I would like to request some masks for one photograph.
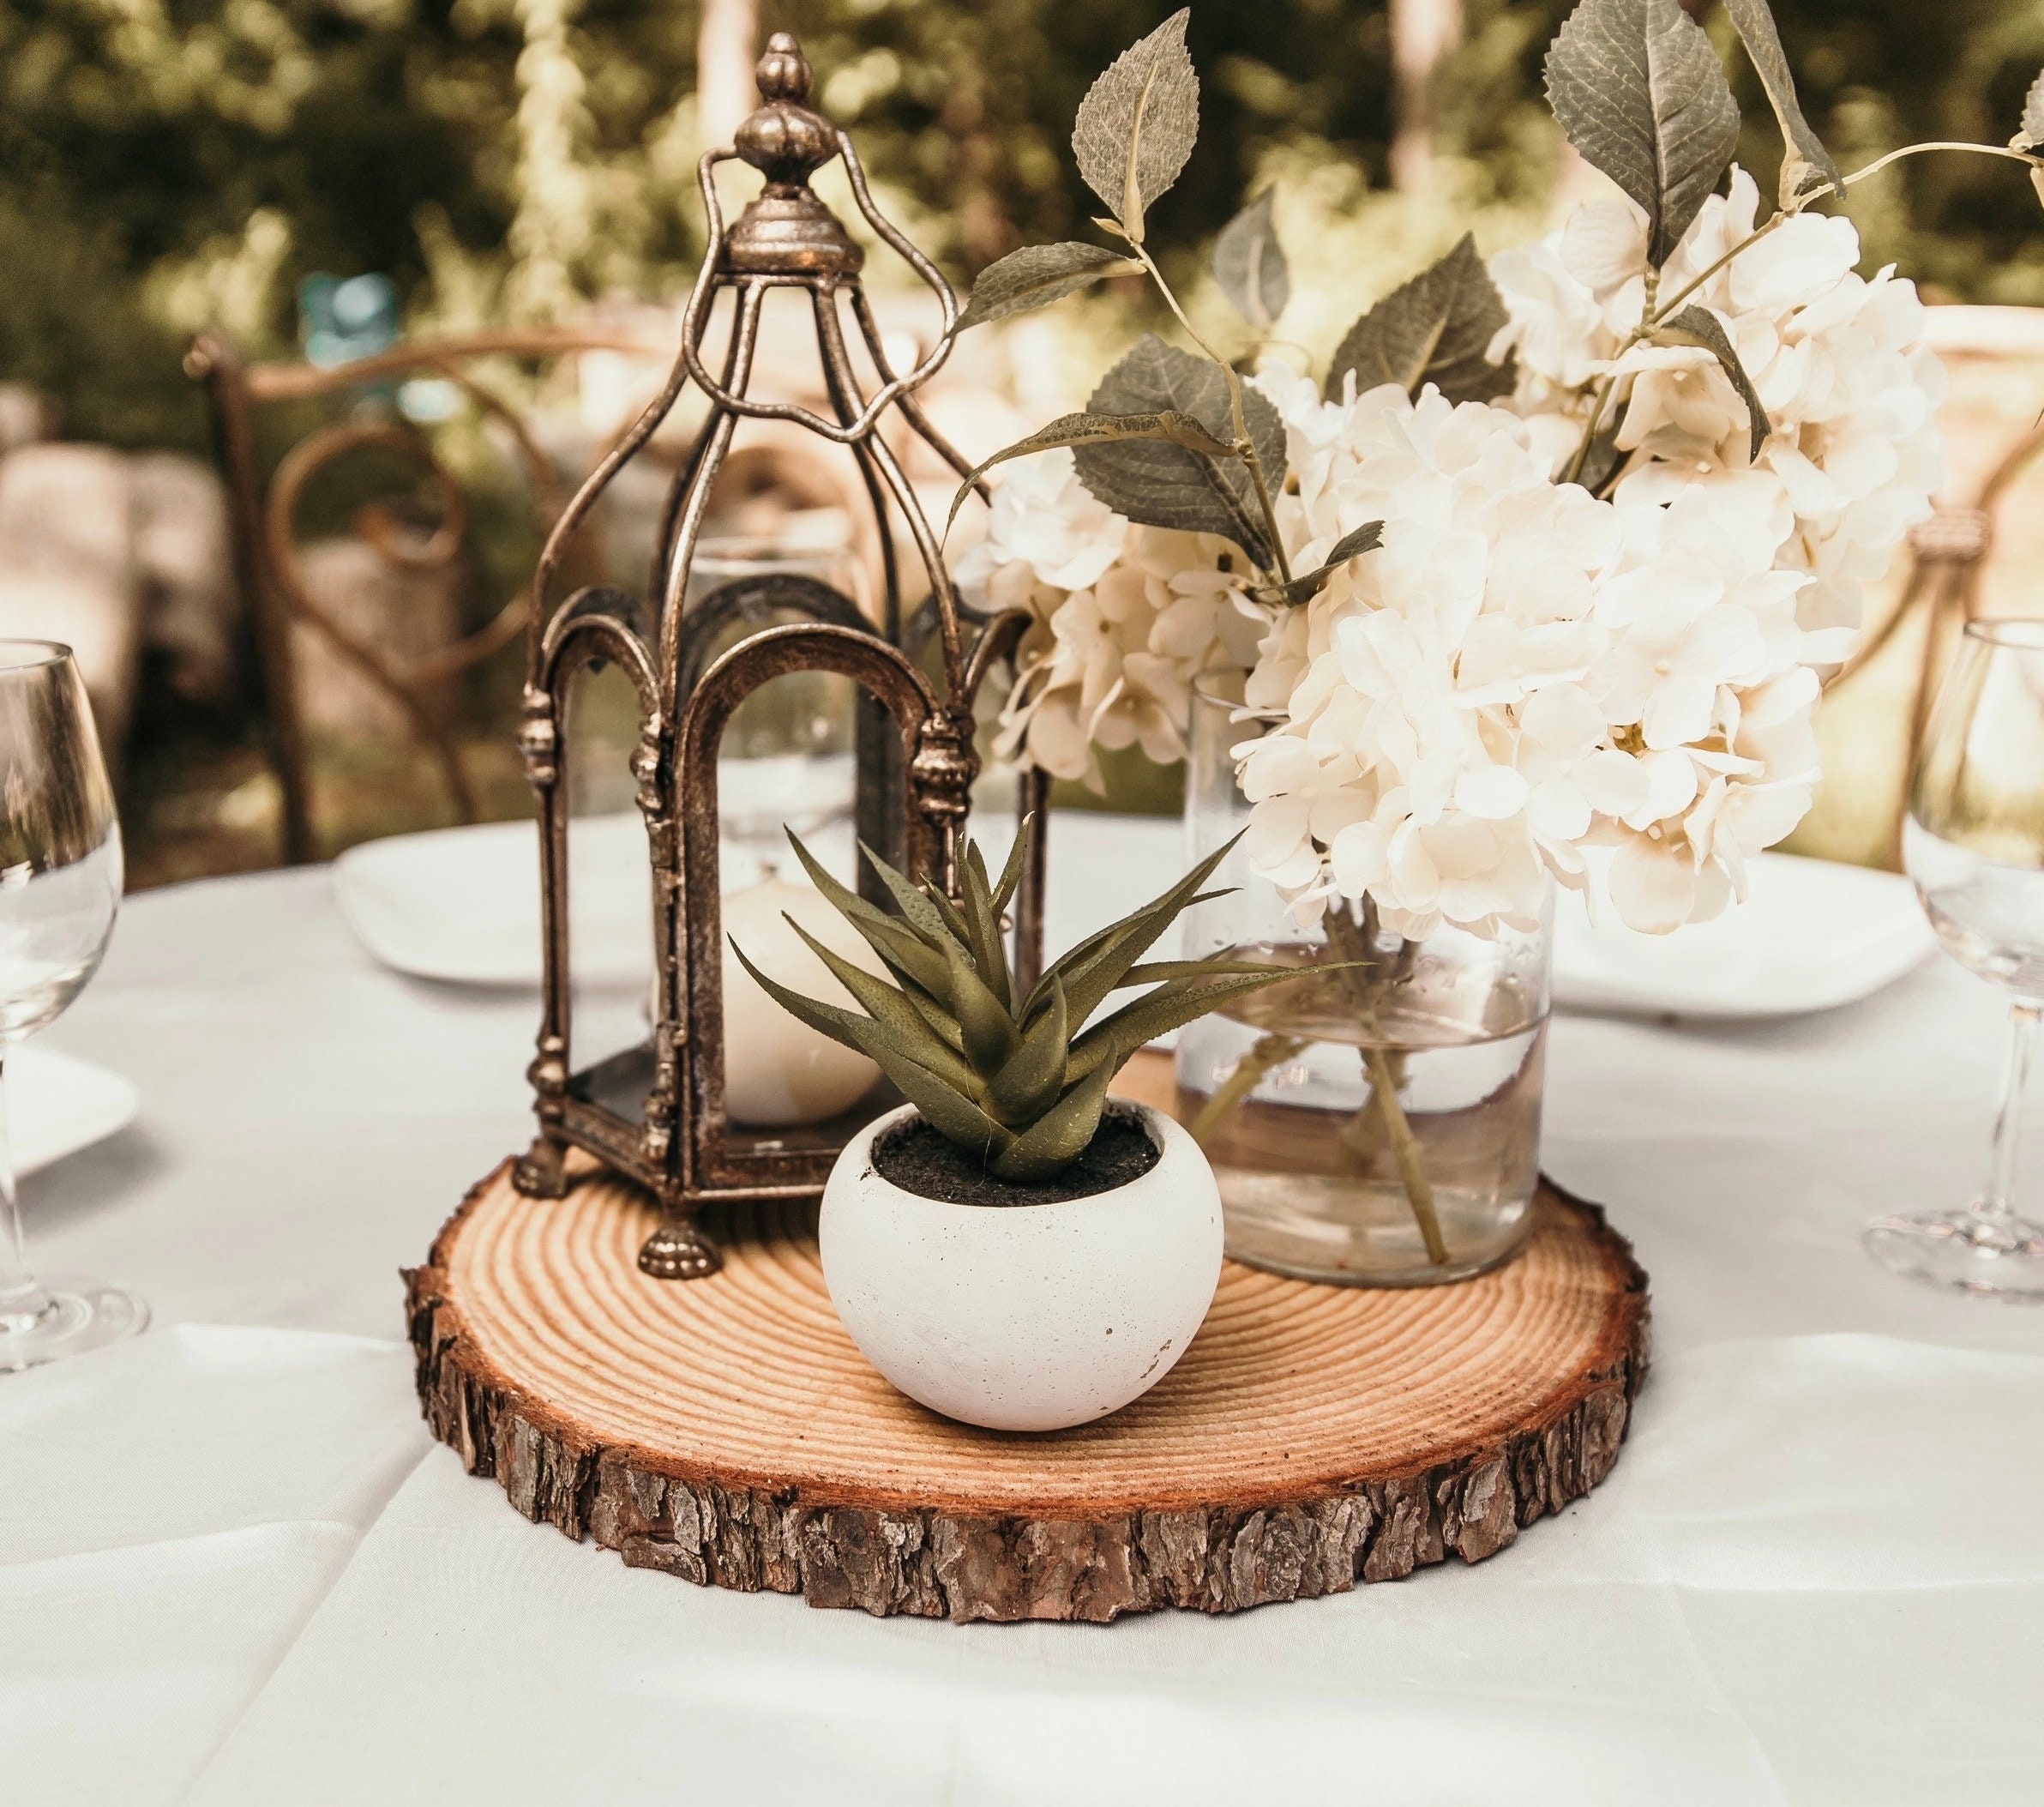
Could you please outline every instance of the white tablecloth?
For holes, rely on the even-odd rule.
[[[120,1279],[153,1301],[159,1328],[135,1344],[0,1382],[0,1800],[13,1807],[451,1803],[1209,1804],[1288,1799],[1464,1804],[2016,1803],[2044,1800],[2044,1314],[1917,1290],[1874,1268],[1854,1241],[1873,1212],[1959,1200],[1976,1178],[2000,1043],[1999,1006],[1986,988],[1937,963],[1859,1007],[1777,1025],[1689,1030],[1566,1017],[1550,1042],[1548,1166],[1566,1186],[1606,1203],[1654,1279],[1655,1364],[1625,1455],[1607,1485],[1489,1563],[1220,1621],[1168,1613],[1102,1628],[959,1626],[814,1611],[797,1600],[695,1589],[528,1524],[420,1428],[401,1332],[400,1280],[469,1184],[524,1138],[533,999],[408,982],[376,967],[345,932],[323,870],[178,888],[129,904],[105,972],[48,1040],[135,1080],[143,1108],[134,1128],[28,1183],[27,1220],[39,1264]]]

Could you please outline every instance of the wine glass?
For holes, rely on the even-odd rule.
[[[111,932],[123,888],[123,851],[119,828],[87,695],[69,648],[44,641],[0,641],[0,1076],[6,1050],[57,1017],[96,971]],[[92,1280],[37,1280],[26,1264],[13,1168],[5,1137],[5,1099],[0,1093],[0,1372],[15,1370],[104,1345],[140,1330],[147,1323],[147,1306],[129,1292]]]
[[[1905,864],[1942,945],[1962,966],[2010,993],[2010,1048],[1983,1191],[1960,1208],[1879,1218],[1864,1233],[1868,1252],[1897,1272],[1969,1292],[2015,1298],[2044,1299],[2044,1229],[2015,1213],[2012,1202],[2025,1090],[2044,1006],[2044,620],[1997,619],[1968,623],[1915,763],[1904,834]]]

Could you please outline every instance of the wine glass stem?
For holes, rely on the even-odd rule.
[[[2015,1003],[2011,1009],[2011,1033],[2000,1104],[1993,1133],[1986,1189],[1974,1209],[1981,1215],[2003,1220],[2012,1214],[2011,1200],[2021,1142],[2022,1112],[2043,1004],[2028,1000]]]
[[[3,1062],[0,1062],[0,1338],[33,1327],[51,1308],[52,1301],[27,1266],[7,1119]]]

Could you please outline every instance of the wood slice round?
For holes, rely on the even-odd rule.
[[[1614,1463],[1646,1359],[1645,1278],[1599,1211],[1543,1184],[1530,1244],[1506,1268],[1457,1286],[1398,1291],[1313,1286],[1228,1262],[1210,1316],[1180,1363],[1150,1394],[1104,1421],[1057,1434],[1001,1434],[950,1423],[901,1396],[864,1362],[839,1326],[824,1286],[809,1206],[740,1208],[721,1224],[726,1264],[716,1276],[682,1283],[647,1279],[634,1261],[656,1213],[631,1184],[592,1171],[560,1201],[520,1197],[505,1165],[472,1192],[409,1281],[420,1394],[430,1426],[528,1516],[619,1551],[626,1562],[724,1587],[803,1593],[813,1604],[968,1619],[1104,1619],[1169,1605],[1221,1612],[1399,1577],[1452,1551],[1476,1562],[1596,1484]]]

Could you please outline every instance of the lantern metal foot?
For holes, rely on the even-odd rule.
[[[640,1269],[651,1277],[662,1280],[689,1280],[703,1278],[719,1271],[724,1262],[718,1247],[685,1220],[668,1219],[656,1229],[641,1247],[637,1258]]]
[[[527,1153],[517,1159],[513,1171],[513,1186],[522,1196],[528,1197],[558,1198],[565,1196],[568,1190],[565,1159],[567,1145],[544,1134],[537,1137]]]

